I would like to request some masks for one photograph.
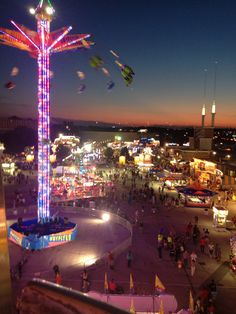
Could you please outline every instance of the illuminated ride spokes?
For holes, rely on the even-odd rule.
[[[0,28],[0,43],[6,45],[14,47],[29,52],[30,56],[37,58],[38,62],[38,221],[44,222],[50,219],[50,214],[49,202],[50,198],[50,114],[50,54],[60,52],[82,48],[88,48],[92,43],[85,40],[91,35],[85,34],[67,35],[73,27],[64,27],[50,33],[50,24],[54,13],[54,9],[49,0],[40,0],[36,9],[30,9],[30,13],[35,15],[37,22],[37,32],[29,29],[24,26],[11,21],[17,30],[12,30],[4,28]]]

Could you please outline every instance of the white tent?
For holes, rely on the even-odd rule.
[[[168,294],[162,294],[158,296],[148,295],[142,295],[144,296],[136,295],[131,295],[121,294],[117,295],[113,294],[101,294],[94,291],[90,291],[87,295],[93,298],[110,304],[128,311],[130,310],[131,298],[133,301],[136,313],[155,313],[159,311],[160,305],[161,300],[162,300],[165,313],[171,312],[175,312],[177,308],[177,301],[174,295]]]

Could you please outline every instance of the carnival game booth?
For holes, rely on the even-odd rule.
[[[176,186],[185,186],[188,184],[189,180],[187,176],[183,175],[183,173],[177,172],[171,172],[164,170],[164,172],[165,176],[162,179],[163,182],[166,187],[171,190],[175,189]]]
[[[207,208],[211,208],[214,200],[215,195],[217,195],[217,193],[213,191],[207,189],[194,187],[195,186],[185,187],[180,186],[176,187],[176,189],[181,196],[181,199],[187,207],[196,207]]]

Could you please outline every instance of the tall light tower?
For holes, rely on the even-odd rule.
[[[213,103],[211,113],[211,127],[213,127],[214,129],[215,125],[215,121],[216,109],[216,105],[214,100]]]
[[[11,21],[18,31],[0,28],[0,43],[23,50],[28,51],[32,57],[37,58],[38,64],[38,221],[45,222],[50,218],[50,208],[49,204],[50,198],[50,116],[50,55],[53,53],[82,48],[88,48],[92,43],[85,40],[90,36],[89,34],[67,35],[73,27],[64,27],[54,32],[50,32],[50,24],[55,11],[49,0],[40,0],[36,9],[31,8],[30,13],[34,15],[37,21],[37,32],[29,30],[30,29]]]
[[[206,127],[205,126],[205,118],[206,112],[205,105],[206,99],[206,95],[207,79],[207,69],[204,69],[204,96],[203,94],[204,100],[203,98],[204,102],[202,109],[202,128]]]
[[[215,65],[214,78],[214,82],[213,97],[213,101],[211,113],[211,127],[213,128],[215,127],[215,123],[216,107],[216,85],[217,73],[217,69],[218,61],[215,61]]]
[[[205,105],[203,105],[202,110],[202,128],[206,127],[205,126],[205,118],[206,112]]]

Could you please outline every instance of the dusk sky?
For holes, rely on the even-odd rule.
[[[236,126],[236,0],[152,0],[142,1],[126,0],[51,0],[57,14],[51,24],[51,31],[66,26],[73,26],[71,33],[90,33],[95,44],[91,49],[51,55],[51,69],[54,73],[51,85],[51,116],[65,119],[88,120],[148,125],[155,124],[186,125],[199,125],[201,120],[201,108],[205,101],[207,108],[206,123],[210,123],[210,112],[213,99],[215,61],[218,60],[216,87],[216,126]],[[0,45],[0,116],[16,115],[22,117],[35,118],[37,114],[37,62],[25,52],[6,46]],[[36,23],[34,17],[28,13],[29,8],[38,4],[38,0],[0,0],[0,26],[13,29],[9,19],[11,19],[36,31]],[[135,73],[134,82],[130,87],[126,87],[114,58],[109,51],[111,49],[119,54],[121,62],[132,67]],[[101,70],[97,71],[90,67],[89,58],[97,54],[103,58],[105,67],[111,72],[111,78],[106,77]],[[10,81],[16,82],[16,88],[8,91],[3,85]],[[15,65],[20,71],[18,77],[10,78],[10,72]],[[207,69],[207,77],[206,96],[204,100],[204,69]],[[79,80],[76,71],[83,71],[87,77],[83,82]],[[83,94],[76,93],[81,82],[87,85]],[[107,83],[110,79],[115,82],[115,86],[111,91],[107,91]]]

